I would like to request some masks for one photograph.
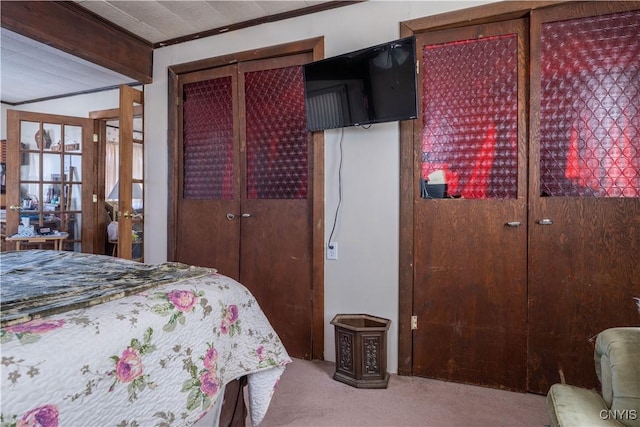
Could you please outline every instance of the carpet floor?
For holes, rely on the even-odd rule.
[[[376,426],[389,427],[414,426],[455,427],[543,426],[548,425],[548,419],[545,396],[519,393],[417,377],[391,375],[387,389],[359,389],[334,380],[335,363],[294,359],[293,363],[289,365],[281,378],[265,418],[259,427],[292,426]]]

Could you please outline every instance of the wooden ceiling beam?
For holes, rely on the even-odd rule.
[[[73,2],[51,1],[3,1],[0,10],[2,27],[60,50],[132,78],[138,82],[147,84],[152,82],[153,48],[150,43],[106,21],[94,14],[77,6]]]

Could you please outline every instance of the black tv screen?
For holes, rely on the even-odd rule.
[[[417,104],[415,46],[415,37],[409,37],[303,65],[306,104],[307,130],[312,131],[401,120],[415,119],[417,115]]]

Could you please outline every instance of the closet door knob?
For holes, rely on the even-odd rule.
[[[12,205],[9,208],[10,210],[15,211],[21,211],[21,207],[20,206]]]
[[[229,221],[236,219],[237,215],[236,215],[232,213],[228,213],[227,212],[226,217]],[[240,218],[247,218],[251,217],[251,214],[247,213],[244,213],[240,215]]]
[[[510,221],[505,224],[505,225],[509,227],[517,227],[521,225],[521,222],[519,221]]]
[[[543,225],[552,225],[553,223],[552,219],[544,218],[538,221],[538,224]]]

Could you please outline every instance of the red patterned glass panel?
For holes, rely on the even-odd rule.
[[[517,35],[502,36],[435,45],[428,45],[423,47],[422,78],[423,93],[422,98],[424,126],[422,137],[422,179],[431,184],[446,182],[448,196],[478,199],[490,198],[505,199],[517,197],[517,132],[518,92]]]
[[[541,41],[540,167],[542,196],[623,197],[640,197],[640,11],[543,24]]]
[[[306,119],[302,67],[298,66],[247,73],[245,79],[246,97],[247,169],[247,199],[303,199],[307,197],[308,153],[308,134],[306,130]]]
[[[183,133],[184,163],[184,191],[183,198],[188,199],[206,199],[210,200],[225,199],[230,199],[234,198],[233,179],[234,172],[233,165],[233,120],[232,87],[231,77],[224,77],[184,85]]]

